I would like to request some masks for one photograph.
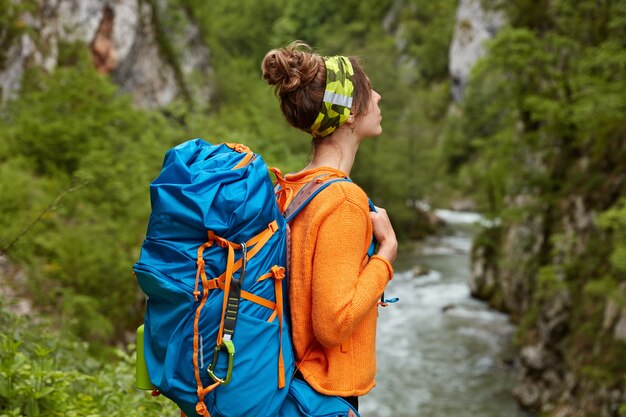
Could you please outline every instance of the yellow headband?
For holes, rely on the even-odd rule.
[[[315,137],[323,137],[327,136],[333,132],[340,126],[347,121],[350,115],[353,100],[354,88],[353,80],[354,72],[351,62],[347,57],[342,56],[324,57],[326,68],[326,87],[323,100],[322,107],[314,123],[308,131]]]

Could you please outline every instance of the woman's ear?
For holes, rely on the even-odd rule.
[[[351,112],[349,117],[345,123],[351,126],[353,126],[355,122],[355,117],[353,113]]]

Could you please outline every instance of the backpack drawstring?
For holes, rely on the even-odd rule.
[[[279,168],[272,167],[268,169],[275,174],[276,180],[276,186],[275,190],[276,200],[278,207],[281,213],[284,213],[294,197],[294,193],[293,189],[289,186],[287,180],[286,181]]]

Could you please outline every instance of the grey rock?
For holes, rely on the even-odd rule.
[[[509,226],[503,241],[501,269],[499,281],[506,309],[516,314],[521,314],[528,310],[531,297],[532,282],[537,272],[536,259],[543,245],[543,219],[540,215],[522,219],[517,223]],[[524,205],[517,203],[520,207]]]
[[[616,322],[620,319],[621,313],[621,309],[619,305],[614,301],[609,299],[605,307],[603,318],[603,322],[602,327],[604,331],[612,329]]]
[[[564,337],[567,331],[570,314],[570,306],[571,302],[569,292],[565,287],[554,292],[549,299],[545,301],[541,307],[541,319],[538,323],[538,327],[540,338],[544,344],[555,345]]]
[[[157,41],[151,3],[138,0],[42,0],[36,12],[24,14],[22,21],[36,34],[37,43],[29,35],[23,35],[10,46],[5,67],[0,69],[0,107],[17,94],[25,68],[33,65],[41,67],[50,73],[58,65],[59,45],[63,42],[79,42],[90,48],[98,70],[104,73],[110,73],[113,80],[121,86],[122,91],[129,92],[137,106],[151,108],[163,107],[171,103],[184,92],[191,91],[188,98],[197,103],[208,103],[212,93],[210,51],[203,42],[199,29],[189,20],[180,31],[182,35],[167,40],[173,43],[176,57],[171,57],[176,63],[164,59]],[[173,65],[181,70],[178,78]],[[102,31],[105,23],[108,30]],[[160,7],[168,5],[164,3]]]
[[[180,91],[178,87],[173,69],[169,66],[162,62],[156,42],[156,37],[151,22],[152,10],[148,4],[143,4],[140,9],[137,31],[132,45],[124,60],[120,60],[118,66],[112,73],[113,79],[121,86],[122,90],[130,92],[136,105],[140,107],[155,108],[164,106],[172,102]]]
[[[203,42],[201,32],[197,26],[190,24],[185,28],[183,40],[180,43],[187,46],[183,51],[181,58],[181,70],[187,79],[199,78],[202,82],[196,83],[190,93],[195,103],[207,103],[213,92],[212,86],[210,80],[213,74],[213,70],[211,64],[211,56],[210,51]]]
[[[542,378],[547,384],[549,386],[553,387],[557,387],[561,386],[563,382],[563,378],[554,369],[550,369],[543,373]]]
[[[25,288],[27,279],[24,271],[11,262],[5,255],[0,254],[0,297],[3,302],[3,308],[17,315],[31,315],[34,309],[33,304],[30,298],[26,297],[17,290]]]
[[[412,271],[413,275],[418,277],[421,276],[428,275],[430,271],[428,268],[422,265],[417,265],[413,267],[411,271]]]
[[[139,3],[135,0],[118,0],[115,5],[115,17],[113,27],[112,39],[116,52],[118,61],[122,61],[127,59],[138,34],[137,27],[139,23]]]
[[[453,82],[452,93],[455,101],[461,101],[473,66],[486,52],[484,44],[486,40],[491,39],[505,25],[505,17],[503,13],[496,11],[485,10],[480,0],[460,0],[457,10],[455,31],[449,52],[449,72]]]
[[[540,345],[533,345],[531,346],[525,346],[521,349],[520,354],[520,358],[523,366],[533,371],[542,371],[555,363],[552,357],[544,347]]]
[[[525,382],[517,384],[512,391],[513,395],[522,406],[533,409],[537,409],[540,407],[541,389],[539,385],[532,382],[527,381]]]
[[[62,0],[50,2],[51,6],[50,9],[56,9],[51,4],[56,4],[57,26],[56,28],[59,38],[69,42],[76,41],[84,43],[90,43],[93,39],[99,26],[105,7],[111,2],[104,0]]]
[[[584,417],[585,413],[578,408],[572,405],[561,405],[552,413],[552,417]]]
[[[614,298],[609,298],[605,307],[603,318],[602,329],[605,331],[613,331],[613,337],[617,340],[626,341],[626,308],[618,301]],[[626,283],[622,283],[616,293],[617,298],[622,299],[626,298]]]
[[[590,234],[596,231],[595,221],[596,215],[594,211],[587,208],[583,197],[579,195],[571,195],[560,204],[560,211],[564,214],[561,218],[561,222],[563,230],[562,237],[554,242],[555,250],[554,261],[558,263],[568,263],[573,259],[584,255],[588,246],[588,242]]]
[[[615,324],[614,334],[614,338],[618,340],[625,341],[626,341],[626,309],[622,309],[620,317],[616,325]]]
[[[483,247],[476,247],[472,252],[471,271],[468,283],[470,288],[470,292],[473,296],[478,297],[482,295],[491,294],[494,290],[497,284],[496,279],[496,273],[486,257],[486,249]]]
[[[7,57],[7,66],[0,70],[0,100],[0,105],[4,105],[6,101],[15,97],[20,88],[22,78],[28,59],[35,53],[35,45],[29,35],[22,35],[10,48]]]
[[[417,80],[419,72],[419,64],[417,58],[406,50],[410,40],[410,35],[405,24],[402,21],[401,16],[414,16],[417,10],[416,4],[406,0],[395,0],[382,20],[382,26],[385,31],[393,37],[395,48],[399,55],[396,63],[398,76],[399,80],[404,84],[409,85],[413,83]]]

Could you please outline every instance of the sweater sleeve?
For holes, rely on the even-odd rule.
[[[373,256],[361,271],[362,265],[371,237],[371,222],[367,209],[349,200],[343,200],[320,225],[313,261],[312,306],[313,328],[316,337],[322,345],[328,348],[338,345],[350,337],[357,326],[376,305],[387,283],[391,278],[393,272],[388,261],[378,256]]]

